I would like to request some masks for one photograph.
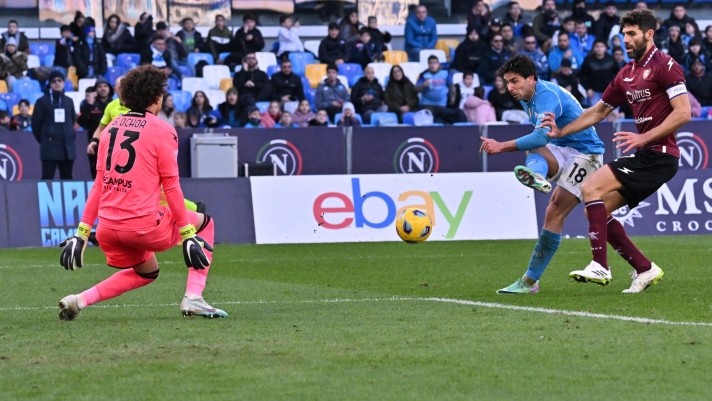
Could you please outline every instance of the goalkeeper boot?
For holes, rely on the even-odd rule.
[[[61,309],[58,315],[60,320],[69,321],[76,319],[80,314],[82,309],[79,307],[79,303],[76,295],[69,295],[60,300],[58,305]]]
[[[641,273],[632,272],[631,275],[633,279],[632,283],[629,289],[623,290],[622,293],[637,293],[641,292],[645,290],[650,286],[656,284],[661,280],[664,275],[664,273],[661,268],[654,263],[652,263],[651,267],[648,271]]]
[[[540,174],[533,171],[529,168],[525,166],[519,166],[515,167],[514,171],[517,179],[524,185],[532,188],[543,193],[548,194],[552,189],[552,185]]]
[[[201,316],[205,318],[225,318],[228,316],[226,312],[220,309],[215,308],[211,306],[201,297],[190,298],[186,295],[182,300],[180,305],[180,309],[184,317]]]
[[[539,285],[538,280],[532,287],[528,284],[520,277],[516,282],[507,287],[497,290],[497,294],[533,294],[539,292]]]
[[[610,270],[605,268],[593,260],[585,269],[573,271],[570,273],[570,277],[577,281],[584,283],[589,282],[593,282],[600,285],[608,285],[612,280],[612,276]]]

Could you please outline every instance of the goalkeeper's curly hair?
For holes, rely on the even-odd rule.
[[[165,88],[168,78],[164,71],[152,65],[143,65],[129,71],[125,74],[120,82],[121,103],[126,107],[132,110],[139,111],[143,111],[157,102],[165,92]]]

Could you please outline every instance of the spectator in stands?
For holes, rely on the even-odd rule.
[[[309,121],[309,126],[323,126],[325,127],[329,125],[328,113],[324,110],[322,109],[317,111],[315,118]]]
[[[174,118],[173,125],[176,129],[183,129],[187,128],[187,114],[182,112],[178,112],[174,114]]]
[[[290,52],[304,52],[304,47],[298,33],[299,21],[293,22],[291,15],[283,15],[279,17],[281,26],[278,31],[279,49],[277,55],[282,56],[286,58]]]
[[[491,22],[487,32],[486,39],[487,37],[487,42],[491,42],[492,38],[496,35],[501,33],[501,31],[502,23],[500,18],[494,18]]]
[[[195,30],[195,24],[192,18],[186,16],[181,22],[182,29],[175,35],[185,47],[189,54],[190,53],[207,52],[207,47],[204,39],[201,33]]]
[[[602,95],[609,83],[613,81],[620,69],[613,56],[607,53],[607,46],[604,40],[596,40],[592,52],[585,58],[579,74],[581,78],[581,84],[586,90],[587,106],[592,107],[598,103],[601,99]]]
[[[12,118],[9,124],[10,130],[16,131],[27,131],[31,129],[31,120],[32,116],[29,114],[30,110],[30,102],[26,99],[21,99],[19,103],[18,102],[19,113]]]
[[[245,108],[255,105],[256,102],[265,101],[270,100],[270,91],[271,87],[269,78],[266,73],[258,68],[258,62],[254,53],[248,53],[243,60],[243,68],[233,76],[233,87],[237,89],[240,94],[240,103]]]
[[[71,41],[76,42],[80,39],[83,34],[84,30],[84,25],[86,20],[84,16],[81,11],[76,11],[74,17],[73,22],[70,23],[69,27],[71,32],[70,39]]]
[[[339,26],[335,23],[330,23],[328,29],[328,36],[320,42],[318,57],[321,63],[329,65],[339,65],[344,63],[347,58],[347,49],[345,45],[345,40],[339,37]]]
[[[174,126],[175,107],[172,95],[170,93],[166,93],[163,97],[162,105],[157,115],[157,117],[172,126]]]
[[[688,47],[688,52],[684,55],[682,64],[680,64],[686,74],[690,72],[693,61],[699,59],[705,66],[708,61],[705,54],[701,51],[701,42],[698,38],[694,38],[690,40]]]
[[[680,33],[680,28],[676,25],[669,26],[668,39],[661,43],[661,50],[666,51],[669,56],[679,63],[682,63],[686,49],[684,42],[682,40]]]
[[[579,103],[584,104],[585,97],[579,89],[580,81],[577,75],[573,70],[571,61],[567,59],[563,59],[558,72],[553,77],[553,81],[571,93]]]
[[[571,17],[565,17],[562,25],[559,30],[557,30],[552,38],[551,46],[549,51],[554,47],[558,45],[558,39],[561,32],[566,32],[570,38],[574,32],[575,26],[575,20]]]
[[[697,24],[695,21],[688,21],[685,26],[685,32],[682,36],[683,41],[687,47],[689,44],[690,40],[694,38],[699,40],[703,39]]]
[[[298,127],[300,126],[293,122],[293,119],[291,113],[285,110],[282,114],[278,123],[274,125],[274,128],[300,128]]]
[[[635,4],[634,10],[647,10],[649,9],[646,2],[644,1],[637,1]]]
[[[494,81],[494,76],[496,72],[512,55],[503,47],[503,38],[501,34],[495,34],[490,41],[490,45],[484,52],[480,61],[478,73],[481,82],[482,82],[486,85],[491,85]]]
[[[258,108],[254,106],[250,106],[247,110],[248,119],[245,124],[243,128],[264,128],[261,123],[261,116],[260,112]]]
[[[356,112],[362,116],[364,123],[371,124],[371,114],[375,112],[387,112],[389,107],[384,104],[384,94],[383,89],[375,75],[374,69],[368,65],[364,70],[364,76],[360,78],[356,84],[351,89],[351,103],[355,105]]]
[[[572,13],[571,17],[576,21],[583,21],[587,29],[592,30],[594,27],[595,20],[588,12],[586,2],[585,0],[574,0],[572,7]]]
[[[284,102],[297,101],[305,100],[304,90],[301,77],[298,76],[292,73],[292,64],[290,60],[286,59],[281,63],[279,72],[273,74],[271,78],[272,92],[273,100]]]
[[[144,50],[141,54],[140,65],[151,64],[165,71],[168,76],[174,75],[172,55],[166,48],[166,42],[162,36],[155,34],[153,41],[149,48]],[[174,76],[175,80],[179,77]]]
[[[60,28],[60,39],[57,39],[55,43],[54,66],[58,66],[67,69],[73,65],[72,54],[72,48],[75,42],[73,42],[71,37],[72,33],[68,25],[62,25]]]
[[[566,32],[561,32],[559,35],[559,40],[557,46],[552,49],[549,54],[549,67],[552,74],[557,73],[561,67],[562,60],[566,59],[571,62],[571,66],[574,70],[578,70],[581,66],[584,58],[581,53],[570,45],[569,37]]]
[[[186,112],[187,118],[187,125],[192,128],[205,127],[205,120],[213,109],[207,97],[203,91],[196,91],[191,101],[191,105]]]
[[[156,33],[153,28],[153,16],[144,11],[139,17],[134,29],[134,35],[137,45],[137,52],[142,53],[151,46],[154,37]]]
[[[611,32],[614,26],[619,25],[620,19],[617,15],[617,8],[615,2],[609,0],[605,5],[604,12],[601,13],[598,20],[596,21],[593,32],[597,39],[607,42]]]
[[[509,24],[504,24],[501,29],[501,33],[503,40],[503,45],[506,50],[512,55],[517,54],[523,46],[523,41],[521,37],[514,36],[514,32],[512,28]]]
[[[485,92],[483,87],[476,87],[473,95],[467,97],[461,108],[466,117],[468,122],[472,122],[481,125],[491,122],[497,121],[495,109],[490,102],[484,99],[484,94]]]
[[[525,24],[522,13],[521,8],[518,2],[514,1],[510,1],[507,5],[508,11],[502,19],[503,26],[508,25],[512,28],[515,36],[521,36],[521,31],[524,24]]]
[[[384,50],[386,50],[386,44],[390,42],[392,38],[390,33],[386,31],[379,31],[378,26],[377,18],[374,16],[368,16],[368,25],[366,28],[371,36],[371,40],[378,46]]]
[[[350,97],[348,90],[338,79],[338,68],[333,65],[327,67],[327,79],[317,87],[315,103],[317,108],[326,110],[330,119],[333,119],[336,114],[341,111],[344,103],[349,101]]]
[[[215,26],[209,30],[207,40],[207,46],[208,50],[213,56],[214,60],[219,60],[219,53],[231,52],[233,48],[231,45],[232,37],[233,37],[231,29],[226,26],[225,18],[222,14],[215,17]]]
[[[370,63],[373,62],[383,61],[383,50],[380,44],[375,43],[370,36],[369,30],[363,27],[359,33],[359,39],[352,48],[350,54],[350,62],[360,64],[363,69]]]
[[[620,47],[614,47],[612,51],[612,55],[616,61],[617,65],[618,65],[619,69],[622,69],[628,61],[626,59],[626,54],[624,50]]]
[[[405,50],[408,55],[409,61],[420,61],[420,51],[426,49],[434,49],[437,43],[438,38],[437,31],[436,22],[433,18],[428,16],[427,8],[423,5],[419,5],[416,10],[415,15],[411,15],[406,21],[405,32]]]
[[[506,86],[502,77],[496,75],[494,82],[494,88],[488,93],[487,99],[494,108],[497,120],[501,121],[503,112],[509,110],[521,110],[523,109],[520,103],[511,95]]]
[[[549,65],[547,57],[541,50],[537,49],[537,41],[535,36],[527,36],[524,40],[524,48],[518,53],[525,55],[533,60],[536,66],[537,76],[541,79],[548,80],[549,76]]]
[[[29,53],[29,43],[28,39],[23,32],[19,32],[19,26],[18,22],[14,20],[10,20],[8,23],[8,30],[0,35],[0,48],[4,48],[7,42],[10,38],[14,38],[16,42],[17,51],[27,54]]]
[[[704,53],[707,60],[712,60],[712,25],[705,27],[705,32],[704,36],[701,40],[701,44],[703,53]]]
[[[575,21],[575,28],[574,32],[570,37],[571,46],[578,51],[582,55],[586,55],[593,49],[593,45],[596,39],[595,35],[590,35],[584,21]]]
[[[271,128],[280,121],[282,115],[282,111],[281,104],[277,101],[271,101],[267,111],[261,114],[260,121],[261,119],[261,126],[265,128]]]
[[[88,142],[91,142],[92,136],[99,126],[105,110],[107,106],[112,100],[114,92],[112,86],[103,78],[101,77],[96,80],[95,86],[88,87],[85,92],[85,99],[80,106],[80,112],[77,118],[77,124],[83,128],[86,132]],[[96,178],[96,168],[97,158],[96,153],[92,154],[87,154],[92,178]]]
[[[477,87],[479,87],[479,79],[475,80],[474,78],[474,74],[470,72],[464,72],[462,82],[454,83],[450,86],[448,97],[448,106],[454,108],[458,108],[462,109],[465,102],[469,96],[473,96]]]
[[[16,38],[12,37],[5,42],[4,47],[4,52],[0,56],[0,79],[5,79],[9,91],[12,92],[16,80],[24,77],[23,72],[27,71],[27,54],[17,50]]]
[[[243,26],[238,29],[235,33],[234,39],[244,43],[246,52],[249,53],[259,52],[263,50],[265,43],[263,36],[260,30],[256,28],[256,19],[255,15],[251,13],[247,13],[243,18]]]
[[[161,37],[164,39],[166,52],[170,54],[171,62],[170,66],[179,80],[183,78],[179,68],[180,66],[184,66],[190,68],[187,58],[189,53],[187,48],[183,43],[182,39],[178,36],[173,34],[168,28],[166,23],[161,21],[156,24],[156,35]]]
[[[556,7],[555,0],[545,0],[543,4],[542,12],[535,17],[532,27],[534,32],[534,35],[541,46],[543,52],[547,54],[551,44],[552,38],[557,30],[560,29],[561,25]]]
[[[351,102],[345,102],[342,108],[342,112],[341,117],[337,123],[337,127],[360,127],[361,123],[356,116],[355,107]]]
[[[347,58],[350,57],[350,52],[352,47],[358,40],[360,24],[358,18],[358,14],[356,9],[352,9],[340,22],[338,26],[339,28],[339,38],[343,41],[346,48]]]
[[[414,112],[418,110],[419,102],[418,95],[414,85],[405,75],[401,67],[397,65],[391,68],[389,80],[384,93],[384,101],[388,107],[388,111],[398,114],[399,122],[403,122],[403,114],[410,112]]]
[[[432,112],[436,122],[440,122],[452,124],[456,122],[464,121],[465,118],[460,109],[449,109],[446,107],[448,102],[448,80],[449,76],[448,72],[442,69],[437,56],[431,55],[428,59],[428,69],[420,74],[415,90],[421,93],[420,106],[421,110],[427,108]]]
[[[450,67],[450,73],[461,72],[478,72],[481,56],[485,49],[485,45],[479,38],[477,30],[468,28],[468,32],[463,42],[459,44],[455,51],[455,55]]]
[[[10,124],[11,120],[9,114],[6,110],[0,110],[0,133],[5,132],[9,132],[10,130]]]
[[[470,13],[467,17],[468,22],[467,27],[467,31],[476,30],[479,36],[483,37],[486,35],[492,16],[488,5],[482,0],[477,0],[473,6]]]
[[[49,89],[47,94],[36,101],[32,118],[32,127],[33,133],[40,146],[40,158],[42,162],[42,180],[50,180],[54,178],[55,172],[58,168],[61,180],[71,180],[73,176],[73,165],[76,154],[75,147],[75,141],[76,133],[73,127],[76,117],[73,100],[64,94],[64,77],[59,71],[52,71],[49,75]]]
[[[664,26],[668,28],[668,30],[673,26],[678,26],[681,32],[684,32],[687,22],[691,21],[694,22],[694,19],[690,17],[686,14],[686,10],[684,4],[678,3],[680,4],[676,4],[670,14],[670,17],[664,21]]]
[[[122,53],[132,53],[137,51],[137,44],[130,32],[127,24],[121,22],[120,18],[114,14],[109,17],[105,26],[102,42],[105,52],[117,56]]]
[[[695,59],[691,65],[690,72],[686,77],[686,84],[689,92],[692,93],[702,106],[712,106],[712,76],[706,72],[704,63],[699,59]]]
[[[293,122],[300,127],[308,127],[311,120],[312,120],[316,117],[315,113],[311,111],[311,106],[308,100],[301,100],[297,109],[292,116]]]
[[[107,70],[107,63],[106,54],[103,48],[95,37],[95,30],[93,26],[87,26],[83,36],[76,44],[72,56],[77,75],[79,79],[86,78],[93,78],[104,75]]]
[[[226,101],[217,106],[217,110],[219,113],[219,121],[220,125],[236,128],[241,126],[241,122],[246,118],[246,114],[242,109],[239,103],[238,91],[234,88],[229,88],[226,94]]]

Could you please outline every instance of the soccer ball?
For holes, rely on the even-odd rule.
[[[430,216],[422,210],[417,208],[407,208],[400,213],[396,220],[396,229],[397,233],[402,240],[409,243],[420,243],[426,240],[431,233],[433,224]]]

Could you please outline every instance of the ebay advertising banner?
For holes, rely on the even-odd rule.
[[[394,224],[397,215],[402,208],[414,206],[425,209],[435,222],[430,240],[532,239],[537,237],[536,211],[533,191],[512,179],[510,173],[453,173],[449,174],[412,174],[272,177],[251,177],[256,243],[304,243],[382,241],[399,241]]]

